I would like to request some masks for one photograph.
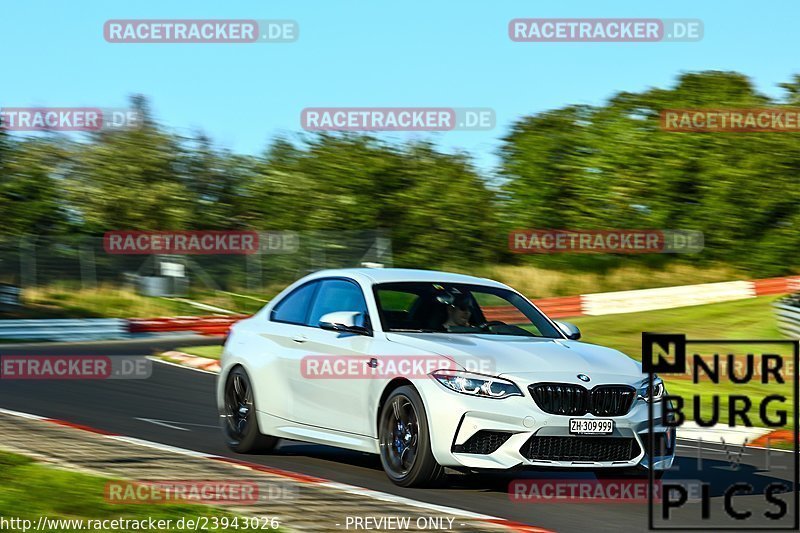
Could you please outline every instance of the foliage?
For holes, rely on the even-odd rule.
[[[529,264],[544,268],[606,272],[625,264],[664,268],[670,264],[725,264],[759,277],[793,272],[800,243],[800,187],[796,187],[800,163],[800,144],[796,133],[675,133],[660,129],[661,109],[782,106],[798,104],[800,76],[783,85],[787,100],[778,102],[758,93],[749,78],[733,72],[703,72],[682,74],[673,88],[616,94],[603,106],[565,106],[515,120],[500,149],[499,187],[490,186],[489,176],[475,168],[468,154],[446,153],[427,141],[388,142],[370,135],[338,134],[310,135],[296,142],[277,137],[261,156],[238,155],[219,149],[201,132],[187,139],[165,129],[151,116],[146,98],[134,96],[131,104],[144,118],[137,127],[94,134],[79,142],[51,133],[27,139],[0,131],[0,236],[33,235],[99,235],[114,229],[165,230],[176,229],[337,230],[386,230],[392,235],[395,265],[432,268],[445,265],[461,268],[490,263]],[[509,230],[528,228],[610,229],[615,228],[691,229],[705,232],[705,252],[686,256],[655,255],[639,256],[568,254],[544,257],[510,255],[506,245]]]

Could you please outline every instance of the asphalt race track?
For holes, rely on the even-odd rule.
[[[566,477],[592,479],[593,474],[518,471],[513,473],[453,474],[446,489],[401,489],[389,482],[382,471],[377,457],[324,446],[285,442],[274,456],[237,456],[226,448],[220,435],[214,397],[215,375],[154,362],[152,378],[144,380],[66,381],[22,381],[0,380],[0,407],[67,421],[116,433],[203,452],[240,458],[278,468],[399,495],[413,499],[499,517],[556,531],[642,531],[647,529],[647,505],[640,503],[519,503],[511,501],[507,492],[509,484],[513,479]],[[794,466],[791,453],[774,451],[768,455],[772,472],[761,472],[767,461],[766,450],[749,448],[743,455],[739,469],[732,469],[726,451],[719,446],[704,444],[699,452],[696,445],[685,441],[679,443],[679,478],[695,479],[698,452],[702,455],[704,467],[703,479],[712,479],[714,488],[738,481],[750,482],[756,489],[756,495],[737,497],[738,506],[751,506],[755,514],[771,508],[764,502],[763,487],[773,479],[792,479]],[[174,346],[187,345],[187,341],[146,340],[129,342],[46,345],[8,345],[0,347],[0,355],[148,355]],[[712,490],[712,509],[721,508],[722,493]],[[669,473],[667,479],[678,476]]]

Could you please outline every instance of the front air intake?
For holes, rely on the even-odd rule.
[[[629,437],[582,437],[540,436],[534,435],[520,448],[520,453],[529,460],[581,462],[619,462],[632,460],[640,454],[641,449],[636,440]]]
[[[473,435],[461,445],[454,445],[451,450],[455,453],[465,453],[485,455],[493,453],[509,439],[512,434],[508,432],[501,432],[482,430]]]

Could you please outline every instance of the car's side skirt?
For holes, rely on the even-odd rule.
[[[340,447],[348,449],[370,453],[379,453],[378,440],[372,437],[301,424],[297,422],[290,421],[258,410],[258,417],[259,427],[262,433],[278,437],[320,444]]]

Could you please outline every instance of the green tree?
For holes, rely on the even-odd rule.
[[[116,229],[159,230],[187,228],[193,217],[193,198],[186,186],[185,160],[179,139],[163,131],[147,117],[136,126],[127,129],[100,133],[90,143],[82,146],[66,180],[70,204],[81,215],[86,233],[97,234]],[[139,102],[140,109],[145,107]]]
[[[67,213],[60,201],[61,196],[58,176],[68,161],[68,151],[64,143],[55,139],[43,138],[35,138],[12,142],[1,132],[0,134],[0,165],[0,210],[3,220],[0,235],[51,235],[64,230],[68,224]]]

